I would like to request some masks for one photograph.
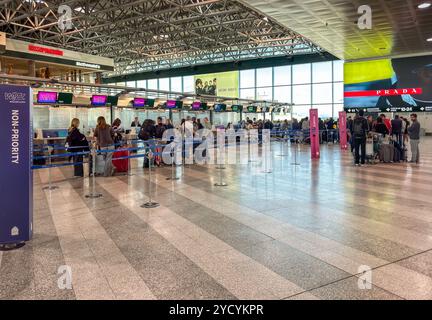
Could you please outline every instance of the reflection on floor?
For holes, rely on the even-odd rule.
[[[311,161],[308,147],[300,147],[297,157],[301,165],[294,166],[294,147],[274,145],[271,166],[272,173],[263,173],[260,162],[252,162],[246,165],[227,166],[226,170],[217,170],[213,167],[189,166],[182,172],[178,168],[179,181],[166,181],[171,175],[170,167],[155,169],[152,179],[153,198],[162,205],[156,209],[144,209],[140,207],[149,198],[149,175],[136,162],[133,176],[97,177],[96,191],[104,194],[102,198],[91,200],[84,196],[90,192],[88,179],[71,179],[71,169],[54,169],[52,173],[59,190],[41,191],[49,179],[46,171],[35,171],[34,239],[19,250],[0,253],[0,299],[278,299],[432,299],[432,183],[432,139],[422,143],[422,161],[421,165],[401,164],[380,164],[355,168],[349,152],[341,152],[337,146],[323,146],[321,161]],[[71,267],[73,289],[59,290],[59,266]],[[214,187],[220,178],[227,183],[227,187]],[[371,273],[362,273],[365,268],[371,268]]]

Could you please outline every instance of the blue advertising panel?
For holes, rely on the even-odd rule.
[[[23,86],[0,85],[0,175],[1,179],[0,186],[0,201],[1,205],[0,216],[0,244],[9,244],[18,243],[30,240],[32,236],[33,188],[31,165],[32,141],[32,116],[31,112],[32,98],[31,88]]]

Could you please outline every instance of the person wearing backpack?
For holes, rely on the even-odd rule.
[[[355,153],[355,165],[360,167],[360,147],[361,149],[361,165],[365,164],[366,156],[366,137],[368,129],[368,124],[366,118],[364,118],[364,111],[360,110],[358,114],[355,118],[353,122],[353,138]]]
[[[145,148],[146,146],[147,151],[151,151],[154,155],[156,148],[155,142],[153,139],[155,138],[156,134],[156,129],[154,121],[150,119],[146,119],[143,123],[139,133],[139,139],[143,140],[144,144]],[[146,168],[148,167],[148,158],[144,158],[143,167]]]

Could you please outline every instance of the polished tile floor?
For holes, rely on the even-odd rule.
[[[404,164],[380,164],[355,168],[349,152],[341,152],[337,146],[323,146],[321,160],[311,162],[307,146],[297,148],[278,144],[273,145],[273,155],[266,168],[258,161],[244,165],[227,165],[224,171],[208,166],[190,166],[177,169],[178,181],[165,180],[172,175],[170,167],[156,169],[151,178],[136,162],[131,175],[96,179],[96,191],[104,195],[100,199],[88,199],[84,196],[91,191],[89,179],[72,179],[70,168],[52,169],[53,181],[60,189],[42,191],[48,180],[48,171],[36,171],[34,175],[34,239],[21,249],[0,253],[0,299],[432,299],[432,147],[432,139],[425,139],[421,146],[423,162],[419,165]],[[59,289],[59,266],[71,267],[73,289]],[[144,209],[140,206],[148,200],[150,184],[154,201],[161,203],[158,209]],[[227,182],[227,187],[215,187],[214,182]],[[362,274],[364,267],[371,268],[371,273]],[[296,158],[300,165],[292,165]]]

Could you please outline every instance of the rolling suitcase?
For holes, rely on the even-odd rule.
[[[379,152],[379,158],[381,162],[388,163],[393,162],[394,156],[394,146],[391,144],[381,144]]]
[[[129,162],[127,158],[124,158],[129,156],[129,152],[126,150],[122,150],[114,152],[112,160],[112,162],[115,167],[117,172],[128,172],[129,166]]]

